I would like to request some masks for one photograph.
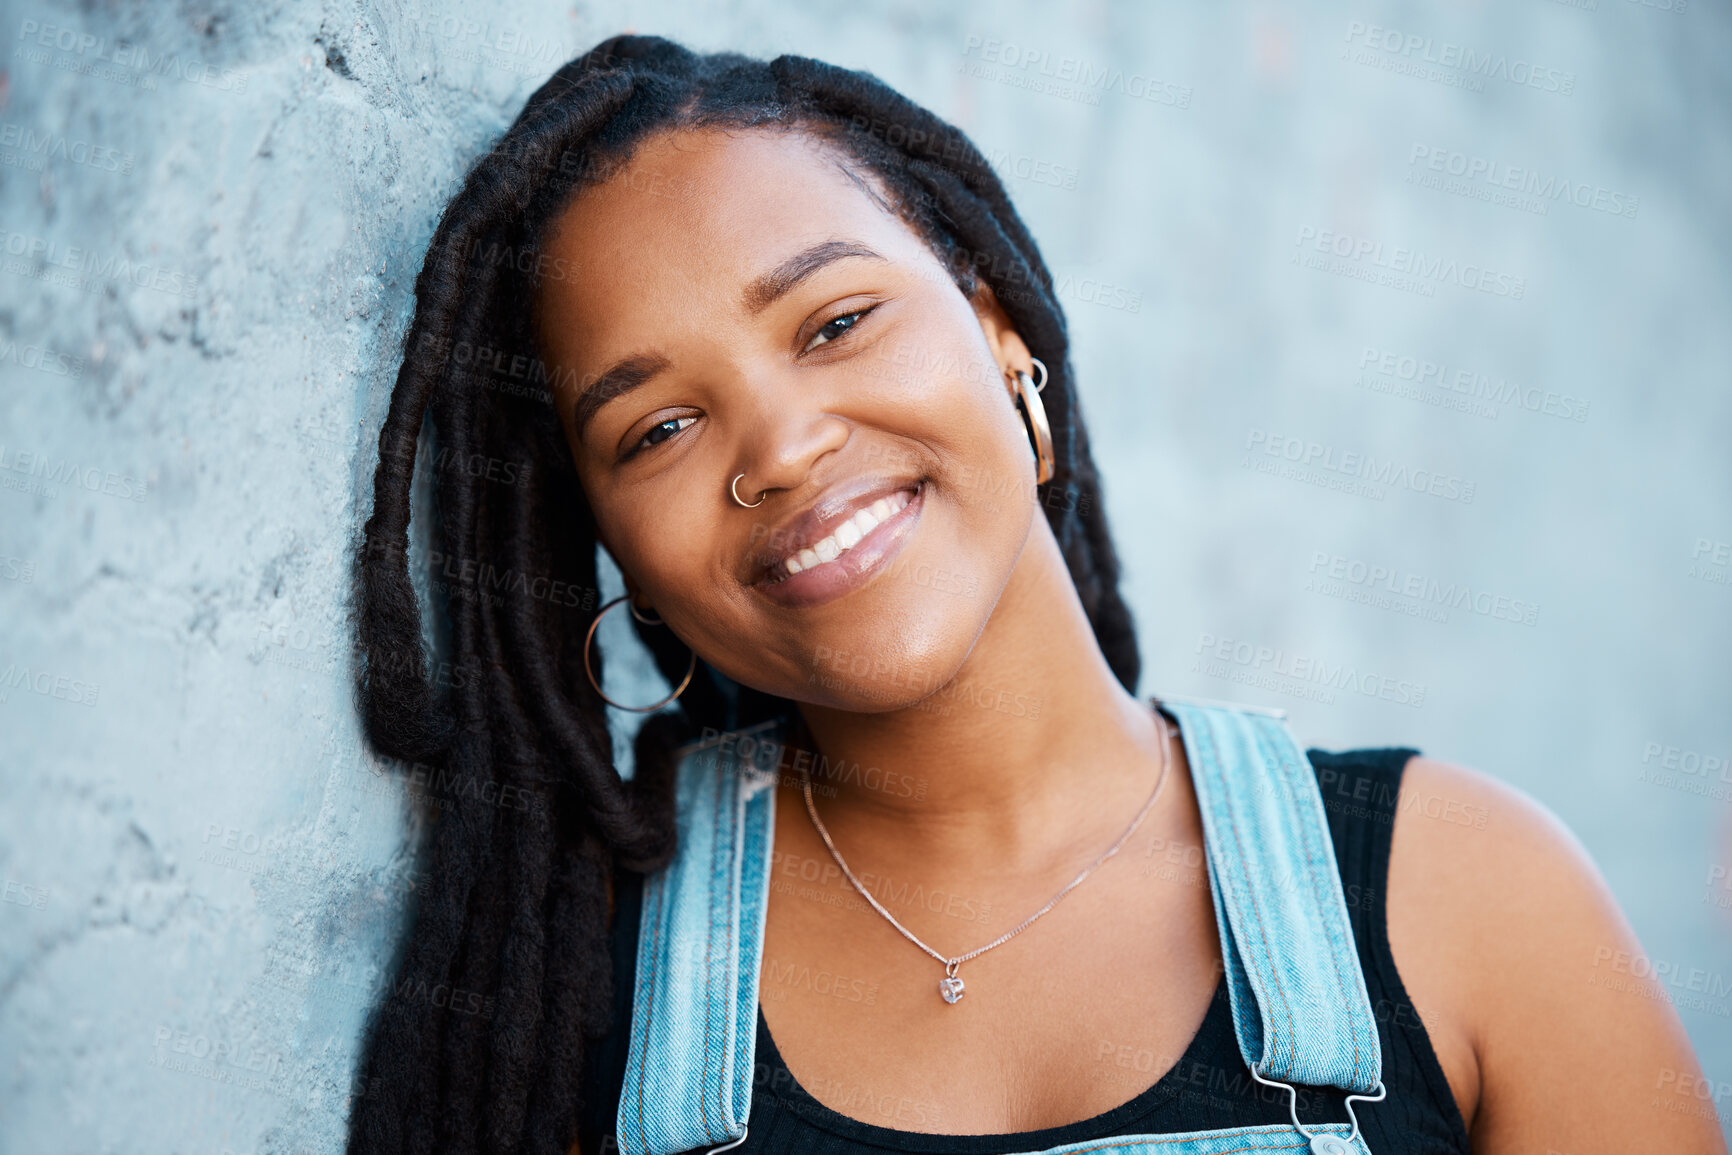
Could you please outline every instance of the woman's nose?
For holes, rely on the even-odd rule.
[[[851,423],[836,414],[797,402],[771,400],[759,408],[749,433],[742,439],[740,456],[732,474],[746,473],[739,490],[749,498],[756,493],[799,488],[826,456],[845,447],[852,433]]]

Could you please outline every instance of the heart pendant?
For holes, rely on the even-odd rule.
[[[939,981],[939,990],[941,995],[948,1004],[954,1005],[962,998],[965,988],[965,983],[960,978],[947,976]]]

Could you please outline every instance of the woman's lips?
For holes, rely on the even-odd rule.
[[[770,578],[779,580],[836,560],[844,553],[858,545],[880,525],[906,506],[913,496],[911,491],[900,491],[878,499],[839,524],[835,530],[809,547],[793,552],[770,568]]]
[[[840,524],[827,537],[776,562],[757,586],[770,598],[788,605],[815,606],[842,596],[870,581],[888,560],[901,551],[923,510],[924,486],[882,497]]]

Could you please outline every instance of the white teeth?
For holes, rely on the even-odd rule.
[[[833,561],[844,552],[856,545],[875,528],[907,506],[912,496],[904,491],[877,500],[870,506],[860,510],[825,537],[813,545],[783,559],[781,566],[787,576],[792,576],[821,564]]]

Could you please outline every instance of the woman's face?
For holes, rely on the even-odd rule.
[[[634,589],[700,657],[739,682],[790,699],[874,712],[915,702],[951,678],[981,635],[1027,543],[1035,508],[1033,454],[1006,388],[1006,370],[1029,368],[1027,350],[989,294],[972,305],[927,245],[845,169],[836,150],[801,132],[680,131],[651,138],[608,183],[582,191],[549,231],[545,254],[561,276],[542,282],[536,323],[544,351],[565,384],[556,401],[602,540]]]

